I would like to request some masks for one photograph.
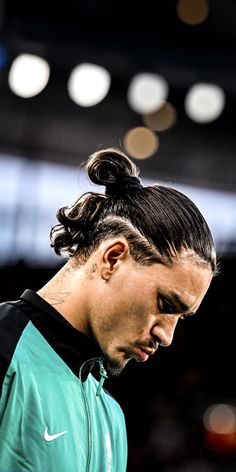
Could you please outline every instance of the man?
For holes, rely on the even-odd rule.
[[[69,259],[58,273],[36,293],[27,289],[18,301],[3,303],[0,308],[0,472],[121,472],[126,470],[127,453],[125,425],[122,411],[116,402],[102,387],[107,374],[118,375],[131,358],[144,363],[160,346],[169,346],[178,320],[196,312],[216,271],[216,252],[210,231],[198,208],[184,195],[171,188],[158,185],[143,187],[134,164],[118,149],[106,149],[91,155],[87,165],[88,175],[93,182],[105,186],[105,194],[87,193],[71,207],[60,208],[57,216],[60,223],[51,230],[51,244],[57,254],[67,253]]]

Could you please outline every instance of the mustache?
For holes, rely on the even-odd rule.
[[[158,342],[151,339],[147,340],[140,341],[136,343],[137,346],[146,349],[151,349],[155,351],[157,351],[158,347],[159,347],[159,343]]]

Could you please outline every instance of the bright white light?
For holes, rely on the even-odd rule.
[[[48,82],[50,73],[50,69],[47,61],[40,57],[34,55],[28,54],[21,54],[14,60],[12,64],[10,69],[8,78],[9,86],[15,94],[24,98],[28,98],[34,96],[38,94],[44,89]]]
[[[222,112],[224,108],[225,102],[225,96],[223,90],[219,86],[212,84],[208,84],[200,83],[191,87],[186,96],[185,101],[185,109],[188,116],[194,121],[201,123],[205,123],[213,121],[219,117]]]
[[[69,78],[68,83],[68,92],[71,99],[80,106],[87,107],[95,105],[102,101],[107,94],[110,87],[111,79],[110,75],[108,71],[102,67],[97,65],[87,63],[83,63],[74,68]]]
[[[156,74],[146,73],[140,73],[133,77],[129,85],[127,95],[127,99],[130,106],[134,111],[140,114],[146,114],[151,113],[155,111],[162,106],[168,95],[168,84],[166,80],[162,77]]]

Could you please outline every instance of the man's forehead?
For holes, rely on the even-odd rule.
[[[155,264],[155,268],[153,273],[157,287],[168,292],[175,302],[187,307],[193,304],[196,298],[196,304],[198,298],[201,300],[209,286],[212,278],[212,272],[206,267],[202,267],[187,261],[184,261],[177,264],[173,264],[172,266],[168,266],[161,264]]]

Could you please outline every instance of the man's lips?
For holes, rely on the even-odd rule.
[[[143,347],[141,346],[137,346],[136,352],[137,354],[137,356],[141,362],[143,362],[147,360],[149,356],[153,355],[155,353],[156,349],[152,348]]]

